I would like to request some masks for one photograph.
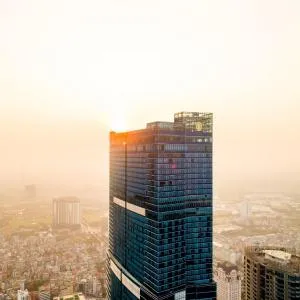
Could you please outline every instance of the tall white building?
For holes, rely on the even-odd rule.
[[[242,202],[240,204],[240,218],[244,221],[248,221],[251,217],[252,211],[251,198],[246,196]]]
[[[28,290],[27,289],[25,290],[18,290],[17,299],[18,300],[29,300],[30,298]]]
[[[75,225],[80,225],[81,223],[81,218],[80,201],[78,198],[74,197],[64,197],[60,198],[54,198],[53,201],[53,224],[54,226]]]
[[[241,300],[241,294],[242,280],[241,275],[236,266],[233,265],[228,262],[223,263],[219,263],[214,273],[214,279],[217,284],[217,300]]]

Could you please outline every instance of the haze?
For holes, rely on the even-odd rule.
[[[299,139],[300,79],[300,1],[258,1],[132,1],[2,1],[0,5],[0,134],[1,141],[0,156],[0,181],[29,183],[60,182],[108,185],[108,129],[130,129],[143,128],[148,121],[163,120],[172,120],[174,111],[209,111],[214,113],[215,178],[219,185],[229,180],[258,180],[262,182],[273,180],[273,189],[284,189],[285,182],[293,182],[296,190],[300,179]]]

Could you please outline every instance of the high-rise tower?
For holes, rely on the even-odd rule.
[[[110,132],[110,208],[108,264],[108,298],[112,300],[139,299],[163,299],[167,300],[200,299],[216,299],[216,287],[213,281],[212,258],[212,113],[182,112],[175,114],[174,122],[158,122],[148,123],[146,129],[121,133]]]
[[[75,226],[79,227],[81,223],[80,201],[78,198],[74,197],[64,197],[60,198],[54,198],[53,201],[52,205],[53,213],[53,225],[54,227],[65,226]]]

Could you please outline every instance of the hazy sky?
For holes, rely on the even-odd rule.
[[[94,182],[104,181],[107,168],[107,128],[125,126],[129,129],[143,127],[146,121],[171,120],[175,111],[210,111],[215,113],[215,174],[222,179],[248,177],[267,178],[275,174],[289,178],[300,178],[299,138],[300,124],[299,116],[300,106],[300,1],[277,0],[161,1],[84,1],[0,0],[0,154],[0,180],[23,177],[25,181],[36,180],[46,177],[77,179]]]

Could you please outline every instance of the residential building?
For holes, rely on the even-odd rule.
[[[0,300],[10,300],[13,299],[6,294],[0,292]]]
[[[17,300],[28,300],[30,299],[28,290],[27,289],[25,290],[18,290],[17,296]]]
[[[212,113],[182,112],[174,114],[174,122],[158,122],[148,123],[146,129],[120,133],[110,132],[110,198],[109,243],[107,276],[108,282],[108,298],[112,300],[127,299],[163,299],[167,300],[200,299],[216,299],[216,286],[213,280],[212,259],[212,149]]]
[[[78,198],[74,197],[64,197],[60,198],[54,198],[53,201],[53,226],[79,226],[81,223],[81,218],[80,201]]]
[[[228,262],[223,262],[218,264],[214,273],[214,279],[217,285],[217,300],[241,300],[242,277],[236,266]]]
[[[85,296],[81,293],[77,293],[73,294],[63,296],[55,297],[54,296],[53,300],[85,300]]]
[[[43,291],[39,291],[39,299],[42,300],[50,300],[51,298],[51,294],[50,290],[41,290]]]
[[[300,257],[296,255],[294,251],[285,248],[275,247],[264,247],[255,246],[246,248],[244,260],[244,281],[243,285],[244,291],[244,300],[293,300],[300,299]]]

